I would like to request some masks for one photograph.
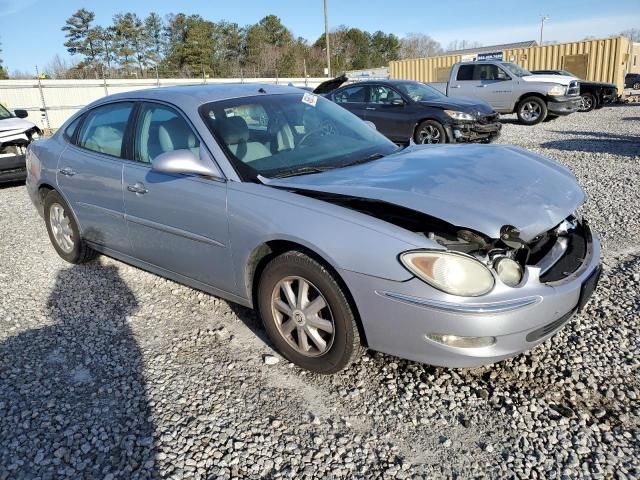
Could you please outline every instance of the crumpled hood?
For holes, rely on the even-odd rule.
[[[571,81],[579,81],[578,79],[573,77],[562,75],[529,75],[527,76],[519,77],[524,81],[529,82],[550,83],[561,84],[565,86],[569,85]]]
[[[444,97],[444,98],[433,100],[424,100],[419,102],[420,105],[451,110],[462,111],[466,113],[487,115],[495,112],[489,104],[481,100],[467,97]]]
[[[0,120],[0,133],[10,131],[12,132],[17,131],[26,131],[36,126],[32,122],[16,117],[12,117]]]
[[[557,225],[583,203],[585,196],[571,171],[552,160],[517,147],[502,145],[431,145],[427,146],[413,146],[378,160],[359,165],[313,174],[268,181],[271,186],[325,192],[384,201],[427,214],[459,227],[470,228],[493,238],[499,238],[501,226],[512,225],[519,229],[521,240],[528,241]]]

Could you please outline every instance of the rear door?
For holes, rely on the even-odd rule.
[[[123,160],[126,156],[126,134],[134,106],[133,102],[116,102],[97,107],[89,111],[83,118],[79,132],[74,131],[72,140],[59,159],[57,177],[58,186],[76,215],[83,237],[87,240],[125,254],[131,253],[124,213],[122,185]]]
[[[191,125],[181,113],[171,106],[159,103],[145,102],[140,106],[133,135],[134,162],[126,162],[123,174],[125,211],[134,256],[143,261],[169,271],[226,291],[235,291],[235,282],[231,264],[226,203],[227,188],[224,180],[190,175],[160,173],[152,170],[152,162],[159,154],[181,149],[191,150],[194,155],[200,155],[200,140]]]
[[[331,100],[353,113],[362,119],[366,121],[366,111],[369,86],[364,84],[355,84],[339,89],[330,96]]]
[[[407,103],[399,92],[389,86],[380,84],[378,85],[369,85],[369,95],[366,110],[366,119],[374,123],[378,131],[392,140],[397,141],[406,141],[411,135],[412,127],[411,112],[407,111],[412,108]]]

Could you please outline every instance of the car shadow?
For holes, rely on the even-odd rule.
[[[138,304],[134,294],[120,277],[116,266],[103,266],[98,261],[60,271],[47,301],[45,318],[39,319],[42,326],[10,337],[0,344],[0,478],[157,478],[154,445],[154,430],[143,372],[143,356],[128,323],[128,317],[136,313]]]
[[[631,135],[586,131],[553,131],[555,133],[577,137],[572,139],[553,140],[541,143],[540,147],[565,151],[581,151],[591,153],[609,153],[622,156],[635,157],[639,155],[640,149],[640,137]]]
[[[20,181],[14,181],[0,182],[0,190],[11,188],[24,186],[26,181],[22,180],[18,180]]]
[[[623,117],[622,120],[629,121],[640,121],[640,117]]]

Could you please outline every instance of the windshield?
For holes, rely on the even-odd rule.
[[[0,119],[2,119],[11,118],[12,116],[10,112],[1,104],[0,105]]]
[[[200,107],[200,113],[219,143],[227,150],[238,172],[243,179],[255,179],[259,175],[273,177],[311,173],[371,159],[391,153],[399,148],[354,115],[330,101],[312,94],[295,93],[280,95],[264,95],[213,102]]]
[[[446,96],[434,88],[418,82],[403,82],[395,84],[398,89],[413,100],[416,101],[438,100]]]
[[[520,77],[532,75],[531,72],[523,68],[516,64],[509,62],[505,62],[501,63],[501,65],[514,75]]]

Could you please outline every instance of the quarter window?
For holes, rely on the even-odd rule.
[[[151,163],[159,155],[170,151],[187,149],[198,155],[200,142],[194,132],[181,115],[176,112],[173,108],[158,104],[145,103],[140,110],[135,137],[135,160],[145,163]]]
[[[82,118],[82,116],[80,116],[77,118],[65,129],[64,134],[65,138],[70,141],[72,140],[80,122]]]
[[[93,109],[87,114],[81,130],[78,141],[78,145],[89,150],[117,157],[123,158],[123,152],[124,138],[129,118],[133,108],[133,103],[116,103],[106,105]]]

